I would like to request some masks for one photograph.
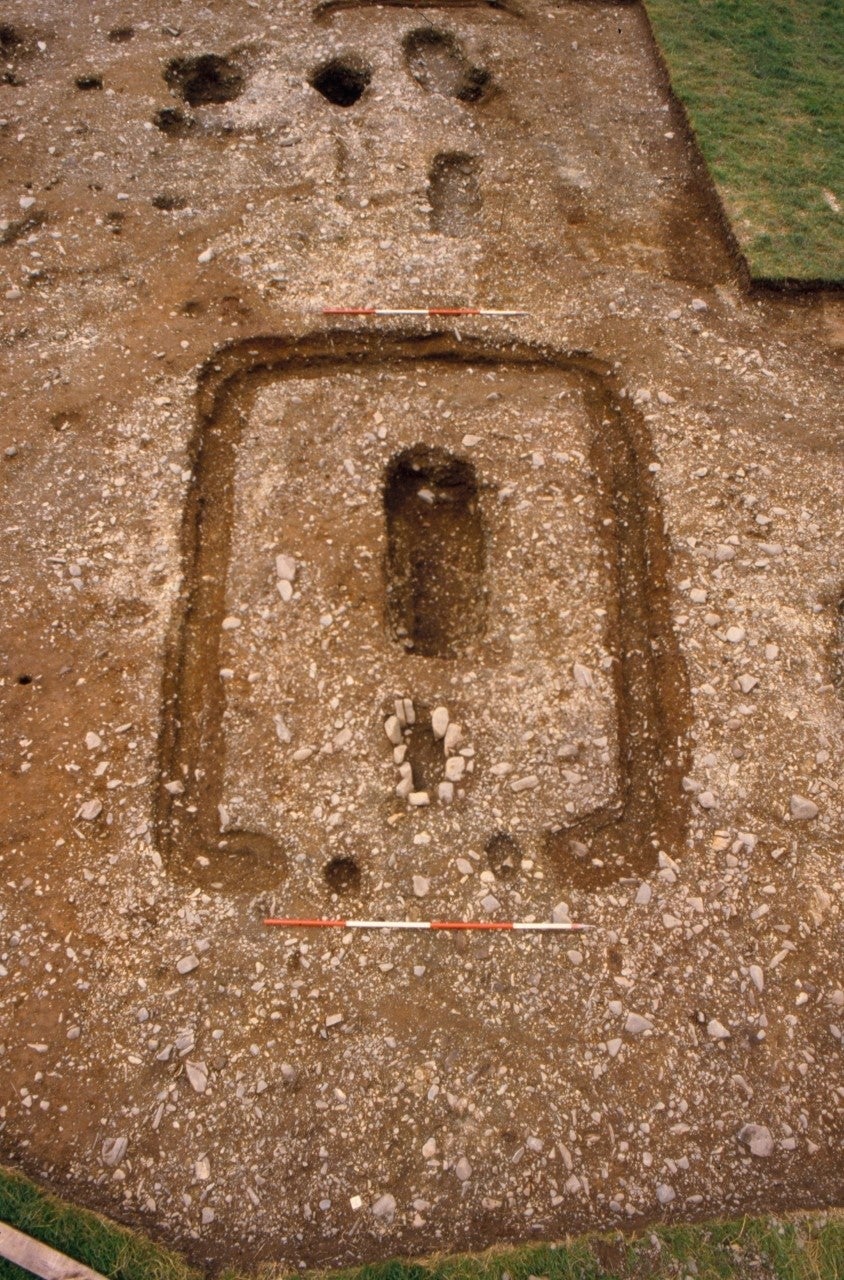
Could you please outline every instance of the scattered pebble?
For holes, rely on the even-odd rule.
[[[739,1141],[748,1147],[752,1155],[759,1157],[768,1157],[772,1155],[774,1150],[774,1141],[769,1128],[755,1123],[747,1123],[741,1129],[738,1134]]]
[[[796,794],[791,796],[790,801],[790,810],[792,818],[797,821],[811,820],[817,817],[819,812],[818,806],[812,801],[802,796]]]

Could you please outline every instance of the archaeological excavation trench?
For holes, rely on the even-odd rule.
[[[608,696],[600,699],[608,728],[602,754],[609,765],[604,792],[576,812],[565,787],[583,747],[567,742],[550,768],[538,814],[529,822],[514,809],[514,828],[501,830],[507,814],[479,791],[478,774],[497,749],[479,737],[466,753],[473,775],[459,773],[463,827],[454,827],[459,805],[449,808],[441,856],[452,856],[468,833],[478,831],[496,875],[508,876],[516,864],[511,850],[531,851],[561,892],[567,886],[591,888],[648,871],[660,850],[672,856],[681,846],[686,818],[680,783],[685,766],[688,695],[685,672],[673,638],[665,589],[666,549],[659,510],[648,477],[646,432],[633,411],[611,393],[607,377],[589,361],[517,347],[504,352],[475,341],[459,343],[447,336],[367,340],[334,333],[296,345],[269,338],[227,350],[207,367],[192,453],[195,476],[183,523],[184,590],[173,623],[165,681],[156,828],[159,845],[174,875],[250,894],[279,890],[294,858],[327,870],[319,882],[338,893],[364,894],[375,854],[366,835],[406,806],[404,800],[367,783],[359,839],[327,860],[322,831],[310,831],[301,809],[290,817],[256,793],[246,825],[231,817],[250,781],[271,791],[283,773],[285,796],[297,795],[298,779],[321,756],[306,746],[297,764],[281,764],[277,743],[242,726],[260,716],[253,694],[273,672],[257,667],[241,696],[223,646],[246,635],[231,586],[235,549],[253,536],[239,522],[254,519],[251,500],[239,492],[239,452],[257,449],[249,424],[262,394],[294,385],[293,424],[304,386],[340,391],[345,378],[372,397],[393,378],[439,379],[445,389],[469,367],[505,376],[517,395],[531,397],[538,377],[559,396],[582,398],[582,476],[591,490],[589,528],[601,571],[595,595]],[[356,647],[379,655],[381,667],[370,692],[360,756],[382,768],[383,717],[414,671],[418,725],[404,729],[417,793],[436,790],[440,744],[421,726],[454,670],[488,670],[491,691],[501,679],[524,685],[524,665],[496,632],[494,612],[510,608],[507,593],[492,588],[504,572],[504,529],[496,524],[504,468],[470,461],[470,447],[444,449],[441,432],[410,423],[408,443],[372,469],[372,494],[360,502],[368,577],[355,610],[365,621],[320,670],[354,672]],[[293,551],[289,531],[277,526],[264,551],[291,554],[286,599],[266,611],[257,651],[285,670],[296,655],[297,637],[273,651],[274,614],[305,609],[292,591],[310,572],[301,537]],[[560,709],[568,686],[591,697],[593,678],[574,652],[534,636],[528,655],[550,664],[561,681]],[[340,428],[310,420],[303,443],[306,487],[319,495],[320,475],[309,470],[314,441]],[[317,625],[300,655],[314,678],[315,656],[330,644]],[[284,454],[284,426],[259,426],[273,456]],[[481,722],[484,696],[464,698],[467,721]],[[288,757],[292,749],[288,712],[274,717]],[[343,787],[344,756],[330,752],[334,787]],[[348,576],[341,565],[324,568],[338,589]],[[557,581],[552,588],[571,610],[572,600]],[[306,674],[291,675],[298,699]],[[528,535],[516,527],[506,535],[517,543]],[[496,744],[496,725],[485,736]],[[357,785],[353,768],[345,785]]]

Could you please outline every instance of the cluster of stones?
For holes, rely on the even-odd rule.
[[[437,785],[437,800],[443,804],[451,804],[455,797],[455,786],[474,770],[474,747],[470,745],[462,746],[463,726],[450,720],[447,707],[437,706],[431,714],[431,729],[435,740],[442,741],[444,754],[444,777]],[[388,716],[384,723],[385,734],[393,747],[393,759],[399,771],[399,781],[395,788],[396,795],[412,807],[424,807],[430,805],[431,797],[428,791],[415,789],[412,763],[406,759],[408,748],[407,739],[417,721],[415,708],[411,698],[395,698],[395,714]],[[457,791],[458,796],[463,795],[462,790]]]

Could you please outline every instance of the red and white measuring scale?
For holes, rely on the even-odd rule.
[[[323,307],[320,312],[324,315],[347,316],[419,316],[462,317],[471,316],[504,317],[520,317],[530,315],[527,311],[515,310],[502,310],[466,307],[441,307],[410,309],[378,308],[374,307]]]
[[[319,928],[405,930],[450,931],[513,931],[536,932],[561,932],[584,931],[596,927],[585,923],[565,922],[427,921],[331,919],[266,918],[263,922],[266,926]]]

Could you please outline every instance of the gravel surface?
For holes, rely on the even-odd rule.
[[[273,4],[53,3],[7,0],[0,15],[0,471],[3,483],[0,864],[0,1152],[45,1184],[185,1248],[198,1263],[331,1264],[561,1235],[579,1228],[840,1203],[842,1190],[841,764],[844,730],[841,298],[748,291],[637,5],[403,6]],[[266,913],[339,917],[585,920],[593,931],[563,935],[293,934],[262,927]],[[325,320],[323,305],[518,307],[524,319]]]

